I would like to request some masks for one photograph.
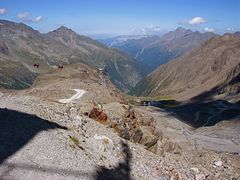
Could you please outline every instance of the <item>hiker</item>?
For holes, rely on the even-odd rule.
[[[39,68],[39,64],[37,63],[35,63],[34,66],[34,68]]]
[[[63,65],[58,64],[58,68],[62,70],[63,69]]]

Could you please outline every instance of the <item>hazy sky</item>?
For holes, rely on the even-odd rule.
[[[62,25],[69,27],[81,34],[109,34],[113,35],[126,34],[155,34],[160,33],[177,28],[179,26],[201,31],[214,31],[218,33],[221,33],[229,31],[240,31],[240,0],[0,0],[0,19],[5,19],[18,22],[23,22],[42,32],[47,32],[56,28]]]

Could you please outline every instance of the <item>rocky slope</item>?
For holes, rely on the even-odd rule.
[[[52,179],[199,179],[238,179],[240,174],[239,163],[240,144],[239,139],[239,121],[224,122],[212,127],[195,129],[180,121],[165,110],[149,107],[136,107],[128,104],[107,78],[103,79],[99,73],[88,66],[80,64],[76,66],[70,65],[62,70],[52,70],[45,74],[38,77],[31,88],[27,90],[0,93],[0,179]]]
[[[93,104],[96,102],[108,103],[118,101],[123,103],[123,98],[119,90],[115,88],[115,87],[111,82],[108,77],[103,75],[96,70],[92,69],[90,66],[82,64],[72,65],[66,65],[64,69],[61,70],[57,69],[51,70],[44,74],[37,77],[32,86],[25,92],[36,97],[41,97],[41,98],[55,101],[56,99],[67,98],[65,94],[74,94],[73,89],[80,89],[85,91],[86,95],[83,96],[87,99],[84,106],[88,106],[85,104]],[[83,97],[82,102],[85,101]]]
[[[44,73],[50,69],[59,65],[82,63],[88,64],[94,68],[99,68],[103,63],[108,71],[110,79],[116,86],[123,90],[127,90],[138,82],[148,71],[145,66],[126,55],[122,53],[107,47],[87,37],[79,35],[66,27],[61,27],[54,31],[47,34],[42,34],[28,26],[22,23],[16,23],[4,20],[0,20],[0,59],[1,63],[0,66],[1,70],[0,72],[1,78],[0,87],[15,88],[29,87],[36,75]],[[40,68],[34,68],[33,64],[38,64]],[[14,74],[13,71],[18,73]]]
[[[212,37],[217,36],[213,33],[201,33],[197,31],[195,32],[180,27],[174,31],[171,31],[160,37],[156,36],[151,36],[138,39],[130,39],[123,42],[115,43],[111,46],[121,50],[127,53],[133,57],[149,66],[152,70],[156,68],[160,65],[166,63],[171,60],[187,52],[189,52],[193,49],[200,46],[204,42]]]
[[[183,56],[182,56],[167,64],[161,66],[142,81],[132,90],[132,94],[143,96],[156,96],[172,98],[179,100],[185,100],[193,98],[201,101],[213,98],[229,100],[235,102],[239,101],[239,83],[240,61],[239,57],[240,43],[240,37],[230,34],[226,34],[223,36],[213,38],[206,42],[200,47]]]
[[[5,88],[7,88],[22,89],[30,86],[35,78],[36,78],[37,74],[33,72],[29,71],[29,69],[20,63],[18,62],[12,62],[6,59],[3,60],[3,57],[0,61],[0,87]]]

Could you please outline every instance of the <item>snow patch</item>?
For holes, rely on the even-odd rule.
[[[145,49],[143,47],[140,51],[140,52],[137,53],[135,57],[136,58],[138,58],[142,53],[143,55],[143,53]]]

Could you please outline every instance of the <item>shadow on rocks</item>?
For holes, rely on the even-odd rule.
[[[117,167],[110,169],[104,167],[100,167],[97,171],[96,180],[131,180],[130,174],[131,170],[130,163],[131,165],[132,155],[132,154],[128,145],[122,141],[121,143],[122,147],[122,151],[125,157],[124,162],[119,163]]]
[[[35,135],[41,131],[46,130],[59,128],[60,129],[67,129],[67,128],[56,123],[47,121],[47,120],[42,119],[34,115],[28,114],[22,112],[18,112],[18,111],[0,108],[0,164],[2,164],[7,158],[15,153],[26,145]]]

